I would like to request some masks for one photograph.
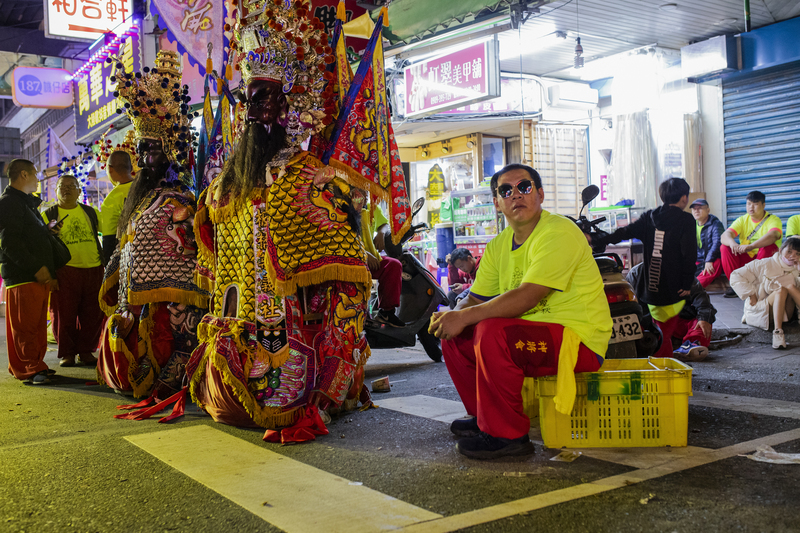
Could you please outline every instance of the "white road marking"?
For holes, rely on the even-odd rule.
[[[416,395],[412,396],[408,396],[388,398],[382,400],[378,397],[374,398],[376,404],[380,407],[412,415],[439,421],[449,423],[456,419],[467,416],[466,410],[461,402],[422,395]]]
[[[130,442],[186,475],[213,490],[287,533],[373,532],[395,530],[407,525],[442,517],[437,514],[420,508],[361,485],[351,485],[349,480],[328,473],[205,425],[187,427],[125,437]]]
[[[690,404],[705,407],[709,407],[779,417],[800,419],[800,403],[791,402],[718,393],[695,391],[689,400]]]

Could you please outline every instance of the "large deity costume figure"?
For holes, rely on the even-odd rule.
[[[208,294],[193,282],[196,264],[196,245],[193,232],[193,220],[196,204],[190,188],[191,176],[187,163],[192,136],[189,125],[187,88],[180,85],[181,77],[178,56],[174,52],[159,51],[154,69],[134,74],[121,72],[122,64],[117,63],[116,92],[134,126],[139,172],[132,186],[119,219],[118,230],[119,246],[109,262],[100,296],[101,305],[109,317],[97,367],[98,379],[120,392],[131,392],[135,398],[152,393],[151,398],[162,400],[181,390],[185,376],[185,366],[197,343],[196,328],[207,306]]]
[[[187,366],[192,399],[217,421],[234,425],[270,428],[307,425],[318,420],[316,407],[339,406],[360,394],[369,349],[363,331],[367,290],[371,280],[349,195],[350,187],[315,157],[301,148],[301,144],[333,121],[330,117],[332,89],[326,88],[326,65],[334,60],[321,22],[311,16],[305,2],[268,1],[246,4],[248,14],[237,25],[234,47],[238,50],[243,81],[244,124],[233,153],[220,174],[199,197],[194,229],[198,240],[197,284],[211,292],[210,311],[197,330],[201,342]]]

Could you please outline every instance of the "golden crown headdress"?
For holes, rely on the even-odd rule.
[[[326,81],[333,78],[333,74],[326,71],[326,65],[335,61],[323,23],[312,15],[308,0],[254,0],[245,3],[246,14],[241,14],[236,26],[231,47],[238,52],[238,61],[234,67],[241,71],[243,84],[248,84],[251,80],[260,79],[272,80],[282,83],[288,106],[287,115],[279,120],[287,130],[287,140],[290,147],[298,147],[310,135],[318,132],[332,122],[331,89],[326,88]]]
[[[125,137],[121,143],[113,145],[111,139],[106,138],[113,130],[113,126],[95,143],[97,146],[96,157],[101,169],[105,169],[109,158],[112,153],[116,151],[123,151],[129,154],[131,161],[132,169],[131,173],[134,177],[140,169],[138,165],[138,156],[136,148],[136,135],[133,129],[128,130]]]
[[[189,154],[194,137],[190,124],[188,85],[181,86],[181,68],[178,54],[174,51],[162,50],[157,53],[154,69],[144,67],[143,72],[127,73],[123,71],[123,64],[118,61],[112,81],[116,82],[115,96],[122,102],[124,107],[117,110],[118,113],[125,112],[133,124],[135,132],[135,140],[142,138],[161,139],[164,152],[174,162],[188,171]]]

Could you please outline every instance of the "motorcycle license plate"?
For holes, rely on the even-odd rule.
[[[608,344],[613,344],[643,338],[643,333],[638,318],[635,314],[630,314],[617,317],[612,317],[613,323],[611,337]]]

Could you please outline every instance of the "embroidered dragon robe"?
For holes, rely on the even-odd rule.
[[[342,207],[342,194],[349,192],[346,183],[328,184],[321,190],[314,185],[314,176],[323,163],[304,151],[291,158],[284,170],[272,169],[272,184],[253,190],[247,198],[233,203],[226,191],[220,191],[217,177],[200,197],[194,226],[198,241],[197,283],[211,293],[210,311],[197,329],[200,342],[187,367],[192,399],[217,421],[233,425],[270,428],[290,426],[300,418],[312,392],[318,391],[337,406],[360,391],[363,369],[370,352],[363,330],[367,289],[371,281],[362,244]]]
[[[193,227],[196,200],[189,189],[181,185],[156,188],[143,199],[132,216],[130,223],[107,267],[100,293],[100,304],[108,318],[104,332],[97,368],[98,380],[119,391],[132,392],[134,397],[146,396],[155,387],[156,397],[162,400],[181,389],[185,376],[185,366],[197,343],[196,329],[208,306],[208,293],[193,282],[197,255]]]

